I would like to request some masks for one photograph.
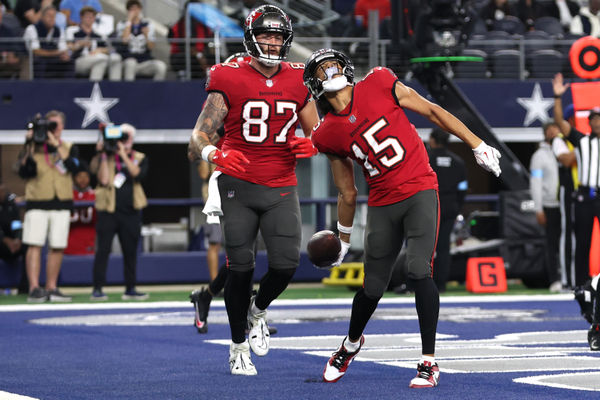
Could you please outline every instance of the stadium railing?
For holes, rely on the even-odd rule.
[[[560,71],[568,77],[573,77],[568,57],[568,50],[577,38],[563,39],[552,38],[548,39],[533,38],[529,39],[523,36],[504,40],[474,36],[469,42],[467,48],[484,51],[484,60],[486,71],[485,78],[501,78],[507,76],[496,71],[494,65],[503,61],[497,51],[508,50],[514,51],[515,57],[508,61],[516,71],[515,75],[516,79],[546,79]],[[410,68],[407,55],[394,52],[390,39],[374,39],[370,37],[296,37],[288,60],[292,62],[304,62],[314,49],[329,47],[340,49],[349,55],[355,64],[355,75],[362,78],[374,66],[388,66],[401,75],[409,72]],[[186,63],[177,67],[184,72],[177,74],[170,64],[167,54],[165,61],[169,66],[168,80],[190,80],[192,76],[190,59],[191,53],[190,49],[197,43],[205,43],[208,49],[204,53],[208,58],[209,67],[226,59],[228,55],[244,50],[239,38],[185,38],[183,39],[165,39],[167,44],[178,43],[183,45],[186,55]],[[19,53],[26,60],[28,73],[24,76],[14,75],[14,79],[36,79],[34,72],[33,56],[23,38],[0,38],[0,44],[11,43],[20,48]],[[456,68],[456,63],[448,64],[450,75]],[[462,74],[460,78],[478,79],[476,75],[471,76]],[[85,78],[83,75],[75,78]]]

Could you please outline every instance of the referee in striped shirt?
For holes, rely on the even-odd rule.
[[[567,132],[562,132],[575,147],[575,154],[577,159],[579,187],[574,193],[575,237],[576,241],[575,260],[575,286],[583,286],[589,278],[589,258],[594,219],[596,216],[600,221],[600,107],[590,110],[588,119],[591,130],[590,135],[584,135],[573,127]],[[553,84],[555,103],[560,102],[562,96],[568,88],[570,84],[563,84],[561,80],[554,79]]]

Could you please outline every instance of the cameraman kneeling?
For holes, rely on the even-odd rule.
[[[60,301],[71,301],[71,297],[62,294],[56,286],[63,258],[63,250],[67,245],[70,220],[70,212],[73,206],[72,179],[72,172],[76,169],[79,162],[77,148],[60,139],[65,123],[65,114],[54,110],[47,113],[44,120],[38,117],[28,125],[25,147],[19,159],[19,175],[26,180],[25,193],[26,207],[23,229],[23,243],[28,245],[26,256],[26,268],[29,281],[29,302]],[[45,289],[39,286],[39,277],[41,266],[41,250],[48,239],[48,250],[46,269],[46,282]]]
[[[145,155],[132,149],[136,129],[127,123],[119,126],[110,126],[103,128],[101,138],[97,146],[99,152],[92,160],[90,166],[91,172],[97,175],[98,183],[96,190],[96,199],[97,221],[96,225],[97,245],[93,270],[93,291],[91,299],[102,301],[108,298],[101,290],[106,283],[106,271],[113,238],[117,233],[121,247],[124,264],[124,274],[126,290],[121,299],[126,300],[145,300],[149,295],[135,291],[138,241],[141,235],[141,211],[148,203],[140,181],[147,175],[148,161]]]

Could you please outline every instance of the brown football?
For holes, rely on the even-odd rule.
[[[341,247],[340,241],[337,235],[333,232],[329,230],[323,230],[315,233],[310,239],[307,245],[307,249],[309,260],[316,266],[320,268],[328,268],[337,260]]]

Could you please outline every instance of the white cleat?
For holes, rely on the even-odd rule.
[[[436,387],[439,382],[439,368],[437,363],[432,363],[427,361],[418,364],[417,369],[417,376],[410,381],[409,388],[427,388]]]
[[[255,314],[251,311],[254,304],[255,297],[252,297],[248,313],[249,341],[250,347],[257,356],[265,356],[269,350],[270,334],[266,319],[266,310]]]
[[[257,375],[257,371],[251,360],[250,355],[250,348],[247,340],[244,343],[238,344],[232,342],[230,345],[229,355],[229,359],[230,371],[232,375],[244,375],[248,376]]]

